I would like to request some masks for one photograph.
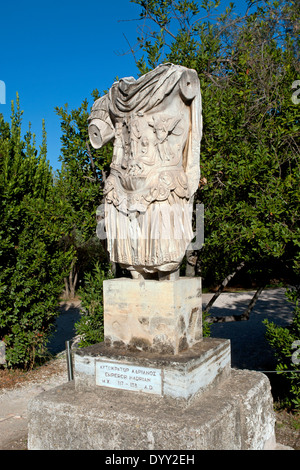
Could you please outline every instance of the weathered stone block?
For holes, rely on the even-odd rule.
[[[135,450],[261,450],[275,447],[273,402],[267,377],[257,372],[242,370],[232,370],[231,375],[218,386],[188,404],[180,400],[160,397],[148,394],[138,394],[138,399],[132,399],[132,392],[101,387],[88,390],[76,390],[73,382],[43,393],[33,399],[29,405],[29,423],[28,446],[29,450],[74,450],[78,449]]]
[[[187,348],[191,347],[202,339],[201,279],[202,278],[180,278],[176,280],[159,281],[155,280],[136,280],[124,278],[105,280],[103,286],[104,296],[104,332],[106,344],[115,345],[121,345],[136,349],[162,353],[177,354]]]

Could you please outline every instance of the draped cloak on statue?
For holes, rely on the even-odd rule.
[[[202,132],[201,98],[199,81],[196,71],[167,63],[160,66],[136,80],[132,77],[124,78],[113,84],[108,94],[95,101],[89,119],[89,132],[90,140],[94,148],[99,148],[111,140],[115,142],[110,174],[105,183],[105,228],[111,261],[138,273],[173,272],[177,270],[192,239],[192,198],[198,187],[200,175],[200,144]]]

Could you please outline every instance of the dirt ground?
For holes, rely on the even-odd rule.
[[[300,450],[300,412],[297,415],[289,413],[284,410],[282,411],[276,411],[276,441],[283,445],[288,446],[295,450]]]
[[[27,409],[28,401],[33,397],[46,390],[48,390],[68,381],[66,359],[63,355],[62,357],[53,360],[43,366],[29,372],[0,370],[0,450],[27,450],[27,436],[28,432],[27,425]]]

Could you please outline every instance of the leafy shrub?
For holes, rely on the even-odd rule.
[[[36,363],[43,360],[46,353],[45,346],[50,335],[57,313],[58,296],[62,293],[64,270],[69,267],[72,257],[71,250],[64,250],[61,244],[63,233],[65,207],[54,188],[52,171],[46,159],[46,141],[45,130],[43,144],[39,152],[35,149],[34,136],[29,129],[23,142],[21,138],[21,113],[17,96],[17,110],[12,106],[12,123],[10,127],[0,114],[0,291],[0,340],[4,342],[6,353],[6,363],[8,367],[32,368]]]
[[[77,334],[81,336],[81,339],[79,343],[79,347],[84,347],[101,342],[104,338],[103,304],[103,281],[106,279],[114,278],[109,268],[103,269],[99,263],[96,263],[93,271],[85,274],[84,283],[84,287],[80,288],[78,293],[81,299],[81,304],[83,308],[83,313],[81,318],[75,325]]]
[[[203,312],[202,315],[202,327],[203,337],[210,337],[211,335],[211,323],[206,319],[210,317],[208,316],[211,314]]]
[[[300,356],[299,352],[300,346],[300,290],[298,286],[298,289],[291,289],[287,291],[287,298],[295,304],[292,323],[287,328],[280,327],[272,322],[265,320],[264,322],[267,328],[266,333],[266,337],[274,352],[277,362],[276,370],[283,375],[283,381],[287,386],[288,393],[283,397],[282,402],[283,405],[296,410],[300,410]]]

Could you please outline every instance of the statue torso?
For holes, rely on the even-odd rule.
[[[111,172],[106,184],[105,192],[108,198],[117,205],[124,196],[132,204],[143,204],[147,205],[154,200],[163,200],[168,198],[170,191],[175,191],[181,197],[188,197],[186,176],[184,172],[184,151],[189,131],[189,123],[190,119],[189,110],[182,101],[176,88],[167,98],[161,106],[147,112],[142,111],[125,113],[121,116],[116,117],[115,124],[115,130],[114,151],[111,166]]]

